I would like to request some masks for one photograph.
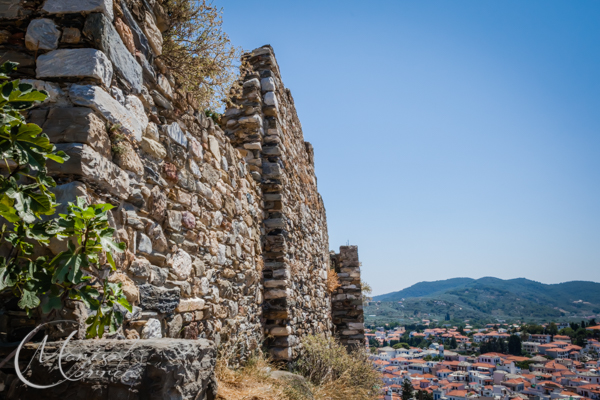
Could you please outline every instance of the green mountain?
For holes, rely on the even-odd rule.
[[[600,283],[583,281],[575,281],[549,285],[522,278],[507,280],[489,277],[479,279],[459,278],[430,282],[421,282],[400,291],[373,297],[373,301],[366,309],[367,319],[417,321],[423,318],[443,320],[448,313],[453,321],[468,319],[472,320],[493,322],[499,319],[529,321],[580,319],[587,316],[600,316]]]

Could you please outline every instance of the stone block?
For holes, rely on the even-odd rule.
[[[217,160],[221,160],[221,155],[219,147],[219,144],[217,140],[214,136],[210,135],[208,138],[208,143],[210,152],[214,155]]]
[[[155,57],[159,57],[162,53],[163,37],[161,32],[158,28],[154,22],[154,18],[147,10],[145,14],[145,19],[144,32],[145,32]]]
[[[148,39],[129,10],[128,6],[122,1],[120,1],[122,10],[127,24],[130,29],[134,43],[133,45],[134,49],[141,51],[144,59],[150,58],[151,54],[151,49],[149,44]]]
[[[202,177],[202,173],[198,165],[194,160],[190,158],[188,161],[189,167],[192,174],[198,178],[200,178]]]
[[[48,113],[46,120],[42,126],[43,130],[49,137],[52,143],[83,143],[89,145],[106,158],[110,159],[111,155],[111,143],[107,133],[105,124],[90,108],[82,107],[67,107],[63,108],[52,108]]]
[[[103,52],[95,49],[61,49],[49,52],[38,57],[37,62],[37,78],[92,78],[100,80],[105,86],[109,87],[111,83],[113,74],[112,64]]]
[[[125,96],[125,106],[128,111],[135,117],[141,126],[143,132],[145,132],[147,128],[149,123],[149,119],[145,111],[144,106],[141,100],[137,96],[131,95]]]
[[[266,289],[265,287],[264,294],[264,298],[267,299],[278,299],[290,297],[292,296],[292,293],[290,289]]]
[[[93,340],[71,341],[64,351],[74,355],[81,355],[80,361],[72,361],[73,371],[86,372],[86,379],[64,380],[55,357],[46,357],[40,362],[38,357],[30,364],[32,380],[39,377],[46,383],[64,382],[54,387],[42,390],[33,388],[17,380],[10,390],[3,392],[8,400],[60,400],[71,399],[152,400],[215,400],[217,387],[214,372],[217,351],[214,343],[204,339],[191,340],[179,339],[154,338],[142,340],[131,339],[123,340]],[[45,348],[46,354],[58,354],[64,342],[47,342]],[[31,344],[25,347],[21,353],[23,359],[34,360],[34,353],[39,345]]]
[[[262,119],[259,115],[255,114],[254,115],[240,118],[238,121],[239,124],[250,128],[256,128],[261,127],[263,123]]]
[[[176,232],[180,232],[182,225],[182,215],[180,211],[172,210],[167,210],[167,227]]]
[[[87,189],[85,183],[74,181],[66,184],[58,185],[49,189],[56,197],[56,202],[60,204],[60,205],[56,207],[56,214],[66,214],[68,210],[68,202],[76,203],[77,197],[87,197]]]
[[[292,334],[292,329],[289,325],[285,327],[274,327],[269,329],[269,334],[273,336],[288,336]]]
[[[63,28],[63,32],[61,40],[62,42],[72,44],[76,44],[80,42],[81,38],[81,32],[78,28],[74,28],[67,27]]]
[[[16,19],[25,15],[25,11],[21,4],[21,1],[15,0],[0,0],[0,19]]]
[[[259,89],[261,85],[259,80],[257,78],[253,78],[248,80],[243,84],[243,88],[247,90],[252,90]]]
[[[143,233],[139,232],[138,231],[137,246],[137,250],[142,253],[148,254],[152,254],[152,243],[149,237]]]
[[[287,280],[265,280],[264,283],[265,288],[287,287],[289,283],[288,282]]]
[[[162,333],[161,324],[159,320],[154,318],[150,318],[145,324],[141,334],[141,339],[158,339],[162,338]]]
[[[127,199],[131,192],[130,181],[128,175],[116,165],[104,157],[88,145],[80,143],[72,143],[68,144],[57,144],[57,148],[64,151],[71,157],[64,165],[49,161],[48,167],[50,174],[65,175],[77,175],[97,185],[102,189],[107,191],[119,198],[123,199]]]
[[[136,277],[146,278],[150,278],[152,269],[151,270],[151,265],[149,261],[145,258],[141,257],[136,257],[132,262],[129,267],[129,271]]]
[[[262,78],[260,82],[261,84],[261,90],[264,92],[271,92],[275,90],[276,88],[274,79],[271,77],[267,77],[269,78]]]
[[[266,228],[273,229],[282,229],[286,227],[285,220],[282,218],[271,218],[273,219],[268,219],[264,220],[264,224]]]
[[[291,360],[292,358],[292,350],[290,347],[278,348],[277,348],[273,347],[275,348],[270,348],[269,351],[274,360]]]
[[[264,162],[262,164],[263,176],[267,178],[275,178],[273,179],[281,178],[283,171],[281,167],[278,163],[274,163]]]
[[[181,249],[179,249],[173,256],[171,260],[171,267],[173,271],[179,279],[185,280],[190,276],[192,269],[192,261],[191,257],[188,253]]]
[[[159,287],[149,284],[144,284],[139,286],[140,298],[140,306],[145,310],[153,310],[167,314],[172,313],[178,306],[180,299],[180,288],[177,287],[170,289]]]
[[[53,50],[57,48],[61,34],[53,20],[45,18],[32,20],[28,25],[25,40],[26,47],[30,50]]]
[[[263,147],[262,152],[265,155],[275,156],[279,156],[282,154],[281,150],[279,146],[275,145],[276,146],[267,146]]]
[[[181,313],[185,312],[198,311],[205,309],[205,300],[198,298],[193,298],[191,299],[182,299],[179,305],[175,311]]]
[[[182,212],[182,224],[185,228],[190,229],[194,229],[196,226],[196,221],[194,216],[191,212],[187,211],[183,211],[185,212]]]
[[[19,67],[20,69],[28,67],[31,67],[35,65],[35,58],[31,55],[11,50],[0,50],[0,64],[4,64],[6,61],[10,61],[19,63]],[[2,8],[2,0],[0,0],[0,11]],[[12,2],[14,0],[6,0]],[[0,13],[0,18],[2,18],[1,15],[1,10]]]
[[[48,96],[45,101],[40,104],[41,107],[68,107],[73,106],[68,99],[67,94],[63,91],[58,83],[54,83],[52,82],[35,79],[22,79],[20,83],[27,83],[32,85],[38,90],[44,90],[48,92]]]
[[[115,69],[132,87],[136,92],[141,93],[143,85],[143,72],[141,66],[127,48],[112,23],[102,14],[97,13],[89,15],[86,20],[83,31],[84,34],[91,39],[96,47],[104,52],[113,63]]]
[[[178,123],[174,121],[174,123],[165,126],[164,129],[167,135],[177,143],[187,149],[188,141],[186,137],[185,134]]]
[[[160,160],[164,159],[167,155],[167,151],[163,145],[155,140],[151,139],[147,137],[143,137],[140,144],[143,151],[147,153],[153,157]]]
[[[269,106],[273,106],[276,108],[278,108],[278,102],[274,92],[266,92],[264,96],[264,103]]]
[[[251,150],[262,150],[262,144],[259,142],[249,142],[251,143],[246,143],[243,145],[244,149]]]
[[[120,125],[123,131],[139,141],[141,140],[143,132],[142,126],[134,115],[100,87],[91,85],[77,85],[75,84],[71,86],[69,94],[72,102],[76,105],[92,108],[102,115],[111,124]]]
[[[172,105],[168,99],[164,97],[161,93],[156,90],[151,90],[150,94],[155,103],[159,106],[165,109],[170,111],[174,110],[173,106]]]
[[[113,4],[112,0],[46,0],[42,10],[50,14],[68,14],[72,13],[77,14],[102,13],[111,21],[114,19],[113,8]]]

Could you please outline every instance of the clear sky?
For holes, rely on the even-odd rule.
[[[306,139],[314,145],[318,183],[327,211],[331,250],[348,242],[359,246],[363,277],[378,295],[398,290],[420,281],[462,277],[494,276],[505,279],[523,277],[547,283],[581,280],[600,281],[600,1],[528,0],[498,1],[462,0],[328,1],[216,0],[215,5],[224,7],[224,28],[235,44],[249,50],[265,44],[272,44],[286,85],[292,92]]]

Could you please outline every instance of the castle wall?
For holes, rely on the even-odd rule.
[[[245,72],[240,83],[242,88],[234,98],[234,104],[225,113],[226,134],[236,146],[240,147],[250,165],[251,174],[262,187],[264,201],[264,219],[263,242],[265,266],[263,274],[264,282],[264,296],[263,313],[267,343],[274,357],[280,359],[291,359],[299,354],[299,338],[306,334],[327,333],[331,332],[330,300],[326,287],[327,272],[329,264],[327,228],[325,210],[322,199],[318,192],[314,169],[312,145],[304,141],[301,127],[290,91],[284,87],[272,48],[264,46],[244,56]]]
[[[0,2],[0,56],[2,61],[10,60],[20,62],[18,73],[21,78],[50,93],[50,98],[31,112],[27,121],[39,124],[57,146],[72,158],[63,165],[49,165],[59,186],[55,190],[59,202],[73,201],[76,195],[86,196],[90,202],[114,204],[109,221],[117,230],[117,239],[128,244],[126,253],[117,258],[118,270],[109,279],[121,282],[134,309],[125,322],[123,335],[130,338],[206,338],[218,342],[228,342],[244,351],[257,348],[263,340],[262,306],[262,259],[263,201],[261,185],[251,175],[248,163],[219,127],[196,108],[192,98],[176,90],[170,72],[157,60],[161,53],[161,2],[115,2],[102,0],[78,1]],[[54,254],[64,248],[65,243],[55,242],[46,251]]]
[[[232,88],[233,100],[218,125],[200,111],[191,96],[176,89],[175,81],[160,59],[163,32],[167,25],[161,1],[62,0],[0,1],[0,61],[19,61],[18,77],[50,93],[50,98],[30,112],[27,120],[41,125],[54,144],[72,157],[64,165],[50,164],[50,171],[59,185],[54,190],[63,213],[67,202],[84,195],[89,202],[114,204],[109,223],[117,230],[117,240],[126,242],[127,252],[117,257],[118,271],[109,275],[112,281],[121,282],[135,311],[126,316],[122,337],[208,339],[236,350],[240,358],[265,341],[275,359],[292,360],[301,353],[300,338],[308,334],[331,334],[334,323],[345,344],[358,344],[363,331],[357,248],[342,248],[338,259],[342,286],[332,298],[326,289],[330,260],[325,207],[317,189],[312,147],[304,138],[291,93],[284,86],[272,47],[264,46],[244,55],[239,84]],[[13,340],[32,326],[28,323],[3,333],[5,340]],[[2,316],[19,313],[14,302],[4,302]],[[52,255],[64,249],[66,243],[55,241],[45,251]],[[85,318],[85,310],[73,309],[68,314]]]

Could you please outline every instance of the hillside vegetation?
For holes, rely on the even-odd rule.
[[[522,278],[509,280],[503,280],[491,277],[487,277],[479,279],[460,278],[431,282],[421,282],[400,291],[373,297],[374,302],[365,309],[369,320],[383,321],[404,319],[408,321],[426,318],[444,320],[448,317],[454,321],[469,320],[483,322],[495,322],[499,319],[510,321],[569,320],[600,314],[600,283],[581,281],[577,281],[548,285]]]

